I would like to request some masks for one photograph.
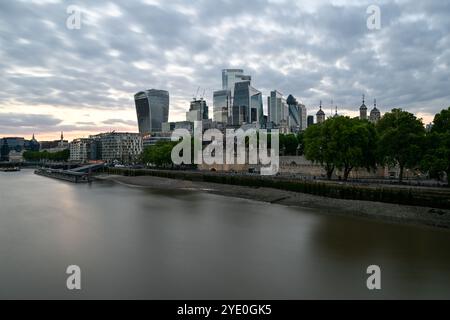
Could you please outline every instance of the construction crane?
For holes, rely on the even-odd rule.
[[[195,95],[193,98],[193,100],[197,100],[197,98],[200,88],[200,86],[199,86]]]

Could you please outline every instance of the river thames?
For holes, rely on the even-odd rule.
[[[100,181],[89,184],[73,184],[34,175],[32,169],[20,172],[0,174],[0,298],[75,299],[341,299],[406,299],[427,298],[450,299],[450,232],[446,230],[389,224],[347,217],[327,215],[318,210],[290,207],[210,194],[197,190],[178,190],[173,192],[129,187],[106,181]],[[79,265],[82,273],[82,290],[70,292],[66,287],[66,268],[70,265]],[[368,291],[366,268],[371,265],[380,265],[382,274],[382,290]]]

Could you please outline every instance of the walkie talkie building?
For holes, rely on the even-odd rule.
[[[140,92],[135,95],[135,101],[138,123],[140,134],[148,134],[154,132],[162,132],[162,123],[168,122],[169,110],[169,92],[164,90],[158,90],[152,89],[146,91]]]

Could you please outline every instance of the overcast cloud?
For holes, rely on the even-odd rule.
[[[423,1],[358,1],[208,0],[160,1],[156,0],[93,1],[23,0],[21,1],[0,1],[0,135],[39,135],[49,137],[64,129],[70,138],[106,130],[137,130],[136,125],[133,94],[140,90],[153,88],[170,90],[171,99],[171,120],[183,120],[190,100],[200,86],[212,108],[212,91],[221,88],[221,68],[240,67],[253,76],[253,85],[266,95],[275,88],[287,95],[291,93],[306,104],[309,114],[316,113],[320,99],[331,110],[331,100],[338,105],[342,113],[353,115],[361,103],[361,94],[366,93],[369,105],[376,97],[383,112],[395,107],[402,107],[430,121],[433,114],[450,105],[449,75],[450,51],[450,2],[441,0]],[[366,23],[368,16],[366,9],[371,3],[381,7],[381,30],[368,30]],[[66,26],[68,5],[77,5],[82,11],[80,30],[69,30]]]

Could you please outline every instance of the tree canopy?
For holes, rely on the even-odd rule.
[[[346,181],[353,169],[363,167],[369,169],[376,167],[376,157],[377,135],[374,125],[366,121],[362,121],[358,119],[352,119],[348,117],[335,117],[327,120],[322,124],[316,125],[307,129],[305,135],[305,154],[308,159],[321,164],[327,172],[327,176],[330,180],[335,168],[343,172],[343,179]]]
[[[415,115],[401,109],[394,109],[390,112],[385,114],[377,124],[377,128],[380,138],[378,151],[382,164],[399,165],[400,171],[399,179],[402,183],[405,168],[415,169],[421,160],[425,134],[425,129],[421,119],[417,119]]]

